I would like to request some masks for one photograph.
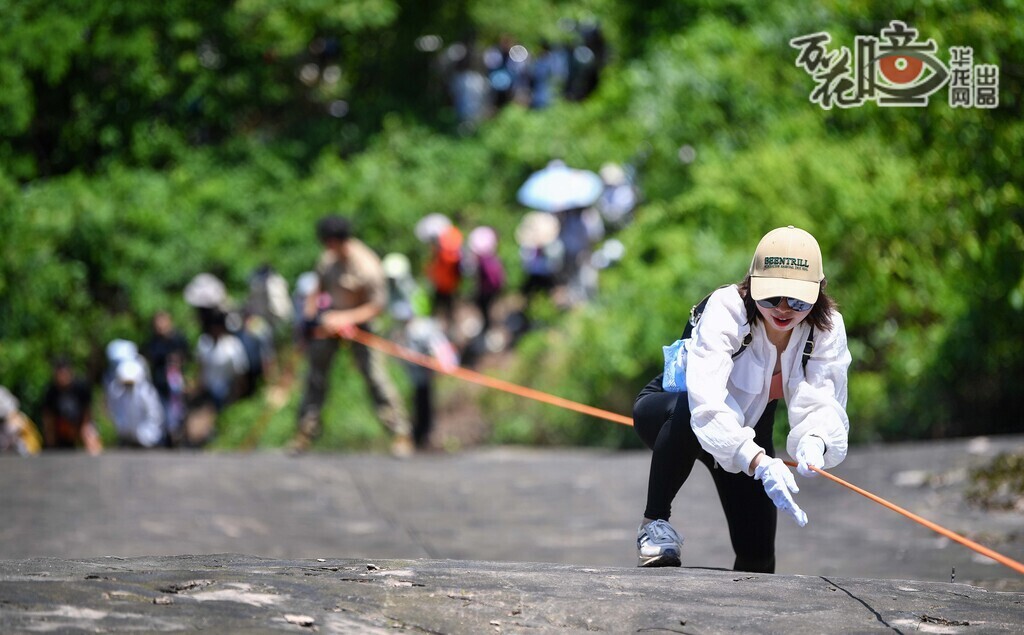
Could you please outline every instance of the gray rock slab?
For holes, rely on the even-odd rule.
[[[10,560],[0,562],[0,632],[173,632],[202,630],[211,632],[434,633],[659,632],[694,633],[1020,633],[1024,627],[1024,594],[991,591],[963,584],[818,576],[745,574],[694,568],[652,570],[616,567],[583,567],[578,565],[417,559],[368,561],[364,559],[281,560],[240,555]]]
[[[643,510],[650,453],[496,447],[451,454],[426,454],[402,462],[383,455],[312,453],[295,459],[280,453],[109,452],[96,458],[74,453],[0,459],[0,559],[120,557],[223,553],[238,553],[275,558],[413,558],[555,563],[588,566],[632,566],[635,562],[635,531]],[[777,541],[778,573],[948,582],[955,568],[956,580],[995,590],[1024,591],[1024,577],[852,492],[823,479],[801,479],[798,500],[811,519],[804,529],[781,517]],[[984,464],[997,453],[1024,447],[1024,436],[851,448],[848,459],[833,471],[838,476],[1016,560],[1024,562],[1024,512],[989,512],[967,504],[963,495],[970,467]],[[682,563],[687,567],[731,568],[733,556],[723,516],[708,471],[698,465],[675,501],[672,523],[686,536]]]
[[[690,632],[1024,632],[1023,576],[825,479],[800,479],[799,501],[811,518],[807,528],[779,519],[777,576],[735,574],[725,522],[708,471],[697,466],[675,501],[672,522],[686,537],[681,570],[635,569],[635,532],[644,504],[650,453],[495,447],[450,454],[424,454],[402,462],[383,455],[311,453],[297,458],[278,453],[109,452],[96,458],[69,452],[0,460],[0,632],[154,632],[202,629],[217,632],[444,632],[645,631]],[[1024,436],[856,447],[833,474],[1016,560],[1024,562],[1024,513],[988,511],[969,505],[964,498],[968,472],[1001,452],[1021,449]]]

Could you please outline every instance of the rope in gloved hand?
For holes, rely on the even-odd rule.
[[[628,426],[634,425],[631,418],[609,411],[593,407],[492,377],[458,366],[443,364],[436,359],[401,346],[391,341],[357,328],[346,328],[339,335],[387,354],[425,367],[438,372],[506,392]],[[812,466],[814,472],[883,506],[1019,573],[1024,575],[1024,564],[1012,559],[911,512],[827,472]],[[785,461],[788,466],[797,467],[795,462]]]

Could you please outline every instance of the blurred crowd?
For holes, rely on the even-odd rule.
[[[608,60],[608,46],[599,24],[595,22],[567,22],[562,26],[569,36],[563,44],[543,41],[531,50],[510,36],[502,36],[497,43],[456,42],[444,48],[438,58],[439,73],[443,79],[452,105],[461,125],[470,128],[513,102],[532,109],[545,109],[559,99],[582,101],[597,88],[601,72]]]
[[[161,448],[203,445],[213,437],[216,413],[235,400],[253,395],[275,369],[277,347],[290,336],[293,308],[285,279],[266,265],[253,273],[246,302],[241,309],[233,308],[223,283],[210,273],[198,274],[184,290],[184,300],[193,307],[200,333],[196,342],[190,343],[166,310],[152,315],[148,337],[140,344],[127,339],[114,339],[105,346],[105,368],[96,386],[63,355],[53,360],[50,379],[38,408],[38,423],[19,409],[21,403],[5,388],[0,386],[0,420],[4,422],[0,450],[27,455],[46,449],[82,449],[98,455],[103,449],[94,411],[94,388],[100,388],[103,410],[115,430],[117,446],[128,448]]]
[[[347,218],[327,216],[315,228],[324,251],[314,269],[301,273],[292,284],[269,263],[250,272],[242,301],[236,303],[222,280],[210,272],[199,273],[182,289],[182,297],[191,312],[197,338],[190,342],[169,311],[154,312],[145,340],[114,339],[106,344],[102,377],[92,383],[64,356],[53,360],[49,384],[31,419],[12,392],[0,385],[0,453],[35,454],[43,449],[80,448],[94,455],[103,451],[93,394],[101,395],[100,409],[112,426],[118,448],[201,447],[216,436],[218,416],[229,404],[251,397],[280,378],[282,351],[306,354],[308,370],[292,450],[306,451],[322,430],[321,410],[327,390],[327,374],[347,328],[355,326],[378,333],[447,367],[477,365],[482,357],[508,350],[530,329],[530,305],[542,296],[563,311],[592,300],[597,293],[600,272],[623,258],[623,244],[611,235],[629,224],[640,196],[631,167],[608,163],[597,173],[573,169],[556,159],[525,181],[516,198],[527,208],[514,231],[515,248],[503,248],[500,233],[490,225],[462,226],[457,216],[429,213],[412,228],[423,250],[408,255],[361,244]],[[406,406],[386,375],[380,353],[352,342],[356,366],[363,375],[379,419],[394,435],[393,453],[400,456],[431,447],[434,413],[432,369],[406,362],[412,393]],[[503,255],[518,254],[520,287],[511,289]]]

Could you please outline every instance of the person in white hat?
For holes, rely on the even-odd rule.
[[[108,364],[103,376],[102,383],[105,390],[110,388],[117,381],[116,374],[116,369],[123,361],[134,360],[142,364],[143,370],[148,379],[149,375],[148,364],[133,341],[122,339],[113,339],[106,345],[106,354]]]
[[[709,468],[723,506],[735,555],[735,570],[774,573],[777,510],[782,510],[803,528],[809,518],[792,496],[800,490],[787,464],[775,456],[772,433],[778,400],[785,400],[791,425],[785,448],[798,463],[797,473],[808,478],[816,475],[812,468],[831,468],[843,461],[848,448],[847,373],[851,360],[842,316],[825,290],[826,283],[819,243],[807,232],[789,225],[767,233],[758,245],[747,276],[740,283],[721,287],[707,298],[688,338],[681,339],[678,357],[666,361],[667,375],[681,364],[680,378],[668,383],[660,374],[641,391],[633,407],[634,427],[645,444],[653,450],[645,512],[637,536],[639,566],[680,566],[683,537],[668,523],[673,500],[698,460]]]
[[[127,359],[120,362],[115,370],[113,382],[108,386],[106,397],[109,411],[117,432],[119,444],[123,447],[155,448],[166,442],[166,432],[164,422],[164,412],[156,389],[146,376],[144,366],[136,359]]]

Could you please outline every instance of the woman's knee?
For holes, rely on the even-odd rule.
[[[643,443],[650,449],[653,449],[656,440],[661,427],[664,423],[663,418],[660,422],[655,418],[648,416],[648,412],[642,407],[642,399],[634,403],[633,414],[634,430]]]
[[[680,393],[654,392],[642,396],[634,402],[633,411],[634,429],[640,438],[648,448],[653,449],[664,425],[673,419]]]

